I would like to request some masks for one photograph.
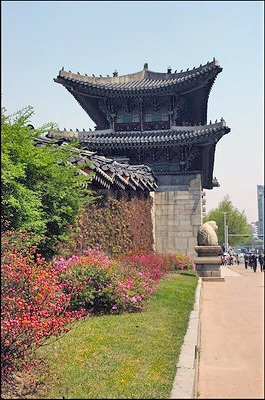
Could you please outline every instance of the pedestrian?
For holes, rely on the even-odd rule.
[[[239,257],[237,253],[236,256],[235,255],[237,265],[239,265]]]
[[[252,263],[253,271],[256,272],[257,266],[257,257],[255,253],[251,256],[251,259]]]
[[[262,271],[264,272],[264,255],[263,254],[259,254],[258,258],[261,270]]]
[[[245,253],[244,256],[245,268],[247,269],[249,262],[249,258],[248,254]]]
[[[249,265],[251,269],[253,265],[252,255],[254,254],[250,253],[249,256]]]

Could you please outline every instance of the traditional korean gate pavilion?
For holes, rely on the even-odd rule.
[[[217,61],[214,60],[191,70],[175,72],[169,67],[166,73],[155,72],[148,70],[148,64],[139,72],[121,76],[115,71],[111,77],[100,77],[75,74],[62,69],[54,81],[63,85],[74,97],[96,125],[94,131],[50,131],[49,136],[62,136],[77,139],[90,150],[109,157],[125,157],[133,164],[150,166],[157,179],[158,189],[152,193],[154,200],[154,229],[155,249],[159,252],[180,252],[193,256],[198,229],[202,221],[202,188],[209,189],[219,185],[217,180],[213,178],[214,157],[217,142],[230,131],[223,119],[207,124],[207,106],[210,91],[217,76],[222,70]]]

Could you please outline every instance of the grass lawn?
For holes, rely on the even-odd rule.
[[[169,274],[159,283],[159,287],[153,299],[149,301],[144,312],[119,315],[112,315],[89,318],[76,324],[74,329],[64,337],[54,343],[39,349],[38,353],[47,360],[47,367],[41,378],[43,388],[40,397],[33,397],[44,399],[134,399],[164,399],[169,398],[176,371],[176,365],[187,328],[189,319],[189,315],[193,308],[197,283],[197,278],[193,272],[177,274],[173,273]]]

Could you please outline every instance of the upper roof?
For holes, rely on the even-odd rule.
[[[102,95],[111,97],[115,96],[138,95],[157,92],[168,93],[172,91],[177,92],[194,89],[203,84],[211,85],[216,77],[222,70],[217,60],[213,59],[213,61],[190,70],[172,73],[170,69],[165,73],[150,71],[146,63],[144,69],[136,73],[119,76],[105,77],[88,76],[65,71],[63,68],[59,71],[59,75],[53,80],[68,88],[74,88],[95,96],[95,95],[102,96]]]

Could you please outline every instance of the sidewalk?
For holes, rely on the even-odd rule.
[[[259,264],[255,274],[251,268],[245,269],[244,264],[223,268],[222,274],[225,278],[225,282],[213,282],[203,281],[201,293],[199,360],[197,391],[196,395],[200,399],[245,399],[243,398],[254,399],[264,398],[264,279],[265,273],[260,271]]]

